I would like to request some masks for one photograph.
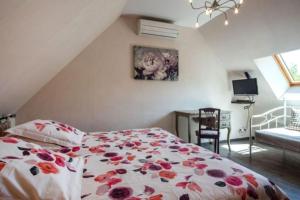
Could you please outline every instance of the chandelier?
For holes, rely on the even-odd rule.
[[[238,14],[241,6],[244,2],[244,0],[206,0],[204,4],[204,6],[200,6],[198,7],[194,5],[193,0],[189,0],[190,6],[191,4],[192,9],[196,10],[200,10],[200,13],[198,14],[197,21],[195,25],[196,29],[197,28],[200,26],[199,21],[199,17],[204,14],[210,16],[210,20],[212,17],[212,16],[218,13],[220,13],[224,15],[225,20],[224,24],[227,26],[229,24],[228,17],[228,13],[227,15],[228,10],[233,10],[234,12],[234,14]]]

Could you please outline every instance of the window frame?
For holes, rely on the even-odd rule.
[[[285,63],[283,63],[282,59],[279,54],[274,54],[273,57],[276,63],[279,67],[282,73],[288,82],[290,86],[291,87],[296,86],[300,86],[300,81],[295,81],[289,71]]]

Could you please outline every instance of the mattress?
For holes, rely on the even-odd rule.
[[[60,148],[55,150],[74,156],[83,156],[85,159],[85,165],[82,182],[83,186],[81,198],[85,200],[107,199],[120,200],[160,200],[164,199],[171,200],[175,199],[186,200],[197,200],[201,199],[206,200],[235,200],[258,199],[264,200],[271,199],[276,199],[281,200],[288,199],[284,192],[270,180],[236,163],[198,146],[190,143],[186,143],[172,134],[159,128],[152,128],[150,129],[142,129],[118,131],[90,133],[84,137],[82,146],[74,152],[69,148]]]
[[[267,129],[257,130],[255,136],[257,142],[259,142],[278,147],[288,150],[294,151],[296,152],[300,152],[300,132],[298,131],[291,130],[284,128],[273,128],[271,129]]]

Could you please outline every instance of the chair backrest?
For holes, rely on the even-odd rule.
[[[199,109],[199,130],[201,133],[201,130],[207,130],[218,131],[218,135],[219,134],[220,124],[220,109],[214,108],[203,108]]]

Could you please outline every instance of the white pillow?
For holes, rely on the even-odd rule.
[[[82,175],[84,163],[82,157],[72,158],[64,154],[43,149],[38,145],[26,142],[17,138],[9,137],[0,138],[0,199],[26,199],[30,200],[41,199],[62,199],[60,200],[70,199],[79,200],[81,196],[82,179]]]
[[[57,144],[63,146],[76,146],[81,145],[83,137],[85,133],[69,125],[54,121],[50,120],[35,120],[17,126],[9,129],[5,132],[7,132],[13,135],[16,135],[35,140],[43,142],[52,143]]]

